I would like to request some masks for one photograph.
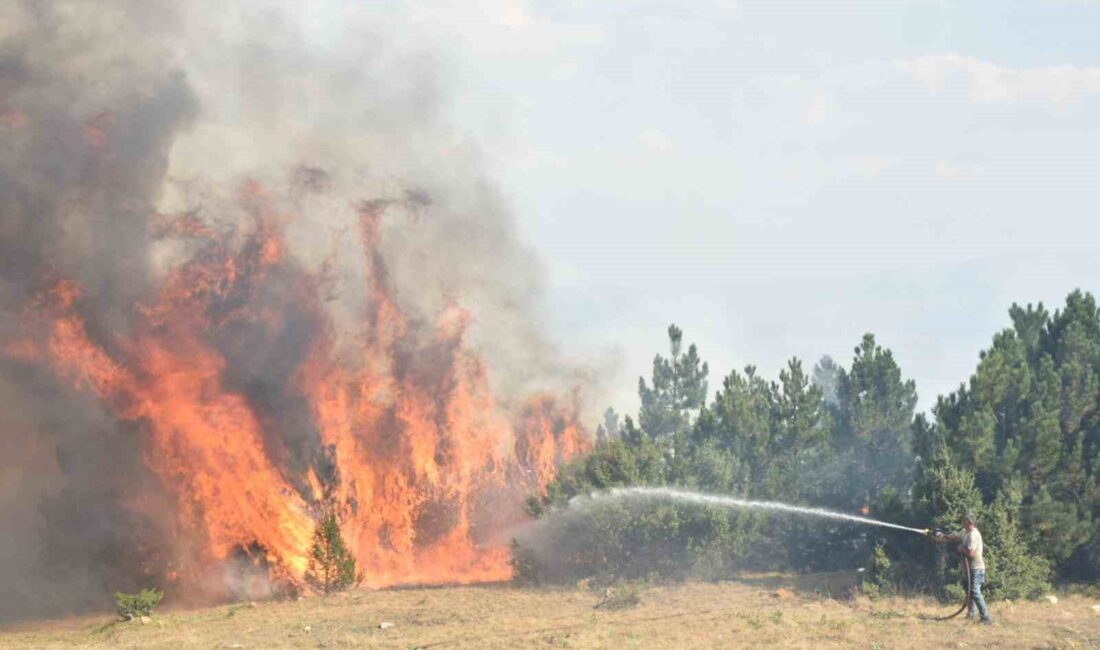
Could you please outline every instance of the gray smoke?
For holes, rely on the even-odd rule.
[[[412,317],[428,319],[455,301],[473,312],[469,341],[489,358],[494,386],[511,395],[588,380],[546,343],[532,317],[541,286],[531,251],[517,240],[512,218],[483,171],[477,152],[447,125],[444,85],[432,50],[408,44],[407,35],[375,24],[307,23],[299,17],[311,3],[218,2],[13,0],[0,4],[0,250],[0,350],[16,337],[27,303],[61,277],[81,284],[90,336],[110,351],[131,326],[135,305],[151,299],[173,268],[201,251],[185,239],[160,236],[153,225],[160,215],[188,213],[227,233],[253,218],[238,198],[246,180],[258,181],[287,220],[287,240],[295,266],[326,276],[327,316],[339,331],[358,332],[370,276],[355,229],[357,203],[367,199],[390,201],[383,250],[397,298]],[[91,397],[68,388],[42,369],[0,354],[0,620],[110,605],[109,592],[146,584],[159,554],[168,552],[164,524],[154,515],[138,516],[118,504],[138,491],[153,505],[164,496],[142,462],[137,424],[120,424]],[[274,457],[286,467],[319,466],[324,457],[302,405],[286,398],[288,376],[320,326],[315,315],[295,314],[284,293],[292,287],[275,278],[258,300],[285,316],[278,328],[233,330],[219,334],[218,347],[232,363],[225,382],[265,412]]]

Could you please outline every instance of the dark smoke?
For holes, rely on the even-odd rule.
[[[86,315],[93,335],[110,344],[106,332],[125,331],[130,309],[149,289],[147,222],[163,180],[173,139],[197,116],[198,103],[181,70],[152,71],[144,67],[157,58],[152,52],[134,51],[141,64],[116,60],[105,44],[111,25],[94,26],[87,18],[99,14],[92,5],[27,2],[6,4],[0,12],[0,116],[0,147],[5,152],[0,159],[0,348],[16,333],[20,314],[32,297],[59,277],[78,279],[97,308]],[[155,558],[160,534],[155,516],[138,520],[119,504],[134,493],[156,494],[156,483],[142,464],[134,428],[105,415],[92,397],[78,395],[41,370],[4,359],[0,364],[0,506],[0,620],[104,605],[102,595],[148,579],[138,557]],[[124,18],[102,14],[125,32],[156,34],[154,23],[172,14],[172,7],[151,1]]]
[[[207,253],[202,242],[158,232],[159,215],[186,214],[223,233],[252,218],[237,199],[241,185],[250,178],[274,190],[276,204],[296,218],[287,225],[292,267],[324,277],[323,286],[303,287],[290,275],[235,289],[278,316],[265,322],[228,325],[213,342],[228,361],[225,386],[246,398],[261,415],[270,457],[293,474],[312,467],[324,478],[331,466],[303,401],[289,382],[325,319],[350,332],[359,329],[370,272],[363,261],[354,229],[356,204],[368,198],[387,200],[394,225],[382,248],[400,305],[411,314],[434,314],[455,298],[477,315],[469,337],[488,357],[496,387],[515,394],[577,377],[540,335],[531,315],[541,284],[508,214],[471,150],[447,128],[441,87],[431,55],[394,45],[390,38],[349,28],[322,47],[289,15],[244,2],[86,1],[11,0],[0,8],[0,351],[16,337],[28,303],[62,277],[81,285],[90,336],[109,351],[132,325],[135,306],[150,301],[170,270]],[[110,593],[164,582],[162,558],[180,552],[157,508],[170,508],[162,488],[142,461],[140,424],[119,422],[92,397],[63,384],[44,370],[0,353],[0,620],[110,607]],[[323,293],[328,314],[296,312],[292,298],[299,290]],[[430,535],[454,516],[444,505],[424,511],[418,526]],[[137,493],[144,497],[141,510],[122,506]]]

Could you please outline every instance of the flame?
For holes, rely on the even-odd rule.
[[[105,149],[109,141],[109,137],[108,133],[110,129],[114,124],[114,115],[104,112],[84,124],[83,132],[85,140],[97,150],[101,150]]]
[[[172,504],[172,553],[160,571],[166,584],[211,590],[205,579],[243,554],[267,569],[272,577],[301,584],[307,568],[314,518],[322,506],[339,509],[345,534],[367,585],[377,587],[402,583],[471,582],[510,578],[509,551],[495,535],[521,520],[524,495],[544,489],[562,462],[586,448],[587,437],[577,422],[576,399],[536,395],[520,401],[500,399],[490,388],[490,369],[466,342],[466,332],[476,316],[456,303],[447,304],[431,323],[411,317],[400,308],[381,251],[386,203],[372,202],[358,206],[360,243],[371,275],[360,331],[338,334],[324,312],[320,277],[303,269],[287,252],[283,228],[295,218],[279,212],[265,187],[247,182],[238,198],[251,219],[246,227],[224,233],[194,214],[158,215],[149,221],[151,235],[195,241],[198,252],[169,275],[152,302],[134,305],[132,326],[125,332],[103,332],[92,326],[96,306],[71,279],[57,279],[26,309],[22,337],[4,347],[7,357],[47,366],[74,389],[93,394],[114,417],[137,425],[144,462],[160,481]],[[312,324],[308,348],[287,377],[271,378],[283,388],[272,400],[257,400],[232,379],[242,358],[227,343],[241,332],[276,332],[289,313]],[[272,402],[301,403],[319,453],[291,449],[274,429],[281,425]],[[103,115],[88,125],[85,136],[99,148],[112,119]],[[273,306],[263,295],[277,285],[286,304]],[[126,506],[138,511],[150,508],[139,496]]]
[[[29,120],[24,112],[16,110],[0,110],[0,128],[21,129],[28,126]]]

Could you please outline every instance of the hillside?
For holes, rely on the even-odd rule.
[[[813,583],[763,575],[738,582],[653,587],[640,591],[638,604],[617,609],[596,605],[606,598],[603,591],[580,586],[570,589],[524,589],[509,584],[351,592],[324,598],[232,605],[160,614],[144,625],[139,622],[108,624],[108,615],[0,629],[0,647],[245,648],[299,647],[492,648],[537,647],[588,648],[778,647],[793,648],[859,647],[864,648],[1100,648],[1100,613],[1092,609],[1098,600],[1078,595],[1061,595],[1058,602],[999,603],[992,606],[996,625],[984,628],[959,619],[945,623],[919,619],[920,615],[939,615],[950,609],[926,599],[838,600],[815,594]]]

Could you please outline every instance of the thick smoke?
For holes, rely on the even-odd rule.
[[[284,225],[292,265],[324,279],[324,315],[298,309],[294,277],[269,279],[254,299],[271,318],[218,330],[213,340],[227,362],[224,385],[254,406],[263,426],[268,455],[290,475],[325,467],[327,455],[306,407],[292,395],[291,378],[325,323],[334,324],[333,342],[360,330],[372,273],[353,225],[366,200],[388,206],[381,252],[399,307],[415,318],[431,319],[455,302],[474,314],[467,337],[493,370],[490,379],[504,397],[576,384],[584,380],[545,343],[531,317],[540,282],[529,250],[517,241],[510,215],[480,169],[477,154],[447,127],[443,87],[432,54],[410,48],[378,25],[341,26],[339,19],[304,24],[309,3],[286,3],[287,12],[263,2],[117,2],[22,0],[0,4],[0,280],[0,434],[0,620],[104,606],[104,594],[144,584],[160,557],[181,552],[160,510],[172,507],[143,460],[137,424],[112,417],[98,401],[10,351],[25,329],[25,312],[62,277],[82,287],[81,314],[91,339],[107,351],[115,350],[131,326],[136,305],[147,304],[181,262],[207,254],[197,242],[163,234],[169,216],[184,215],[223,234],[246,229],[265,207],[240,199],[249,182],[265,189],[265,205],[291,216]],[[141,508],[124,507],[137,494],[142,494]]]

